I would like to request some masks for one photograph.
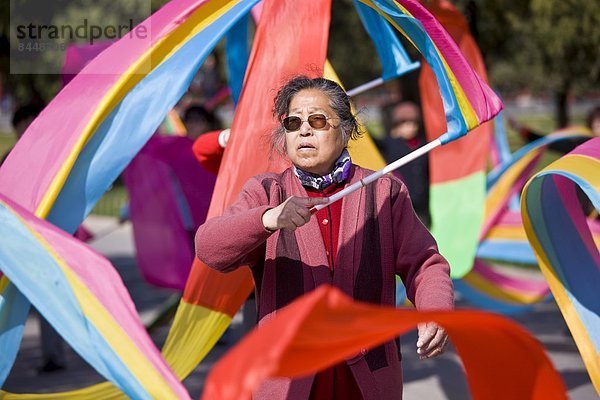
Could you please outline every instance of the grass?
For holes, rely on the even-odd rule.
[[[90,214],[117,217],[121,216],[122,210],[128,200],[128,194],[126,188],[121,184],[115,184],[108,190],[96,204]]]
[[[3,155],[7,153],[14,145],[16,141],[16,138],[14,134],[10,133],[0,132],[0,155]]]
[[[520,123],[536,132],[543,134],[547,134],[556,130],[554,120],[552,114],[530,114],[526,115],[523,115],[516,118]],[[505,120],[505,126],[507,130],[507,138],[511,152],[515,152],[520,148],[527,144],[518,133],[509,127]],[[543,154],[532,173],[537,173],[548,165],[560,158],[563,154],[551,150],[547,150]],[[584,115],[575,115],[572,119],[572,125],[584,125]]]

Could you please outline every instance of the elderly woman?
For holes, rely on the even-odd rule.
[[[434,239],[415,215],[406,187],[400,180],[390,175],[329,205],[312,216],[309,210],[314,205],[327,203],[330,195],[372,173],[352,163],[346,148],[350,139],[358,135],[357,125],[347,94],[335,82],[325,79],[300,76],[292,79],[280,89],[275,98],[274,113],[281,125],[273,132],[273,145],[288,157],[293,165],[281,174],[268,173],[253,177],[246,184],[236,202],[219,217],[211,219],[199,228],[196,237],[197,256],[210,267],[225,273],[249,264],[254,278],[259,321],[264,321],[293,300],[323,284],[333,285],[358,301],[391,306],[395,305],[395,275],[400,275],[406,287],[408,296],[418,310],[447,310],[453,308],[453,290],[447,262],[439,253]],[[265,382],[255,395],[257,399],[400,399],[402,395],[402,377],[398,341],[391,341],[370,350],[365,350],[341,363],[315,375],[296,380],[275,379]],[[433,322],[419,326],[417,353],[424,359],[443,352],[447,337],[443,329]]]

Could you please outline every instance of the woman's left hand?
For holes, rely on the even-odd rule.
[[[448,336],[445,330],[436,323],[434,322],[420,323],[418,326],[417,354],[419,354],[420,359],[425,359],[435,357],[443,353],[445,349],[448,340]]]

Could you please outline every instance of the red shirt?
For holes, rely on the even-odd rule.
[[[318,400],[322,399],[333,400],[349,400],[362,399],[361,393],[350,369],[344,361],[316,374],[310,396],[310,400]],[[335,261],[337,254],[339,230],[341,218],[341,214],[343,199],[337,201],[318,211],[315,216],[319,222],[319,226],[328,257],[329,267],[332,273],[335,267]],[[310,188],[306,188],[307,194],[311,197],[328,197],[343,189],[344,185],[331,185],[322,191]]]
[[[335,265],[335,261],[337,254],[339,230],[343,199],[338,201],[337,201],[318,211],[315,216],[317,219],[325,247],[329,263],[329,267],[333,273]],[[343,189],[344,186],[331,185],[322,191],[311,188],[305,188],[309,197],[328,197]]]

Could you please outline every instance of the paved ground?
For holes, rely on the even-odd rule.
[[[41,363],[41,352],[39,348],[39,324],[36,316],[32,314],[27,323],[19,355],[3,390],[20,393],[50,393],[58,391],[84,387],[104,380],[70,349],[66,349],[67,361],[67,370],[41,374],[36,371]],[[538,304],[530,313],[513,318],[535,335],[544,345],[555,366],[562,376],[568,388],[570,398],[579,400],[598,399],[574,343],[558,310],[554,303]],[[141,279],[136,267],[131,236],[131,228],[127,223],[116,229],[116,220],[96,217],[87,221],[88,226],[97,234],[98,239],[92,242],[93,246],[108,257],[119,271],[137,306],[143,321],[150,321],[163,304],[173,296],[172,291],[157,289],[147,284]],[[434,360],[420,361],[414,352],[415,332],[402,337],[404,359],[403,364],[405,384],[404,399],[470,399],[459,358],[452,350]],[[229,344],[216,346],[206,359],[184,382],[193,398],[200,397],[204,380],[211,367],[242,334],[241,316],[237,315],[233,322]],[[168,326],[152,331],[152,337],[160,348],[166,337]]]

